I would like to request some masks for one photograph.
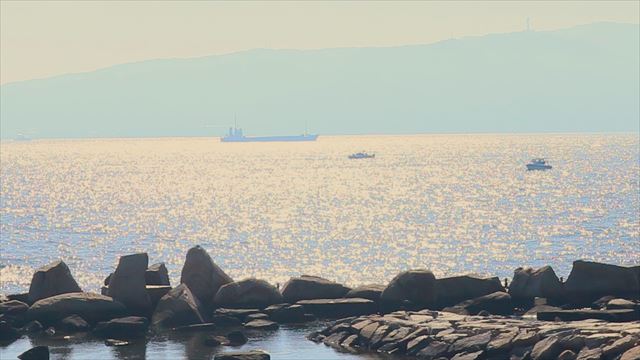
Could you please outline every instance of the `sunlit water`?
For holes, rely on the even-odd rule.
[[[208,250],[216,262],[235,279],[253,276],[281,283],[300,273],[319,275],[351,285],[385,282],[403,269],[428,267],[438,276],[473,272],[508,277],[520,265],[552,265],[560,276],[567,276],[573,260],[582,258],[621,264],[635,263],[640,258],[639,135],[461,135],[320,137],[316,143],[220,143],[216,138],[82,140],[11,142],[1,143],[1,217],[0,292],[26,291],[34,269],[56,259],[64,259],[84,289],[96,291],[106,275],[113,270],[120,255],[146,250],[152,262],[164,261],[176,283],[187,249],[199,243]],[[555,168],[544,172],[527,172],[524,163],[536,156],[546,156]],[[348,160],[348,154],[363,150],[376,153],[375,159]]]

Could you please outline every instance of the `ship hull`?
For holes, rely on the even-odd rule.
[[[303,135],[299,136],[275,136],[253,137],[244,137],[246,136],[239,137],[229,137],[229,136],[221,138],[221,142],[294,142],[315,141],[318,137],[318,135]]]

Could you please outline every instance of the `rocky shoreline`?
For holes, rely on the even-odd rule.
[[[263,280],[252,278],[235,281],[216,265],[204,249],[198,245],[187,252],[179,284],[172,288],[166,267],[161,263],[149,266],[146,252],[122,256],[114,272],[105,279],[101,294],[82,292],[64,261],[57,261],[39,269],[34,273],[28,293],[0,295],[0,346],[5,346],[23,336],[89,333],[104,339],[106,346],[123,346],[154,333],[195,331],[205,333],[203,345],[213,347],[232,346],[247,343],[246,331],[273,331],[283,324],[299,324],[321,319],[339,319],[323,330],[309,335],[309,339],[346,352],[375,352],[428,359],[640,359],[640,266],[628,267],[585,261],[575,261],[571,273],[563,283],[551,267],[515,269],[512,284],[504,284],[496,277],[488,278],[466,275],[437,279],[430,270],[419,269],[402,272],[387,284],[370,284],[352,288],[320,277],[304,275],[291,279],[280,289]],[[256,350],[242,353],[218,352],[214,359],[270,359],[269,354]],[[49,359],[49,348],[40,345],[20,355],[20,359]]]

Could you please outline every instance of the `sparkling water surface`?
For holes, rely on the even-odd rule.
[[[26,291],[35,268],[63,258],[84,290],[97,291],[105,276],[114,269],[119,255],[147,251],[151,262],[165,261],[175,284],[188,249],[200,243],[233,279],[255,276],[277,284],[299,274],[318,275],[350,285],[385,282],[404,269],[430,268],[438,277],[472,272],[509,278],[517,266],[551,264],[560,276],[567,276],[573,260],[588,259],[620,264],[636,263],[640,257],[639,138],[637,134],[527,134],[511,135],[321,136],[315,143],[222,143],[216,138],[117,139],[93,140],[38,140],[27,142],[5,142],[0,145],[1,175],[1,220],[0,293]],[[546,156],[554,168],[549,171],[525,171],[525,164],[533,157]],[[349,160],[347,155],[363,150],[377,154],[374,159]]]

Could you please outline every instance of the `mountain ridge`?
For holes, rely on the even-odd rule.
[[[23,132],[35,137],[193,136],[220,135],[236,114],[248,134],[300,133],[308,121],[312,131],[326,134],[379,133],[471,132],[635,131],[638,114],[638,58],[638,24],[597,23],[559,30],[506,33],[450,39],[428,44],[415,44],[387,47],[352,47],[325,49],[255,49],[226,54],[182,59],[155,59],[116,65],[92,71],[10,83],[0,86],[2,138],[11,137]],[[45,119],[57,120],[53,125]],[[543,120],[551,115],[554,121]]]

